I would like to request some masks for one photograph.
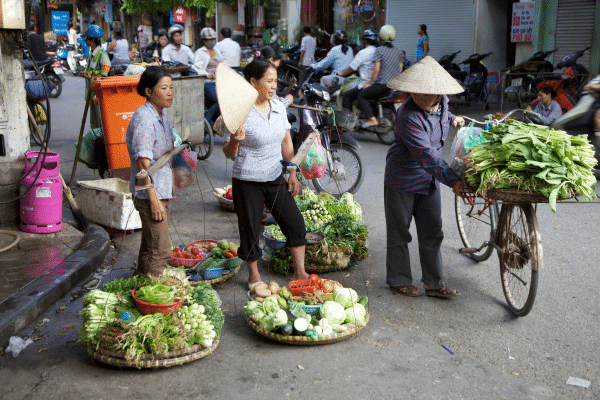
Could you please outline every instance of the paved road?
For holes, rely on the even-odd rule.
[[[385,240],[382,189],[386,147],[375,138],[357,134],[368,176],[356,197],[363,209],[370,235],[370,257],[355,268],[331,276],[369,296],[369,310],[372,316],[370,324],[354,341],[328,346],[305,348],[287,347],[264,341],[252,333],[241,316],[245,299],[245,272],[217,288],[222,297],[227,320],[221,345],[213,355],[187,366],[155,372],[121,370],[91,365],[81,344],[69,342],[77,336],[81,300],[74,299],[82,292],[75,290],[46,314],[50,322],[38,330],[45,335],[14,361],[6,357],[0,360],[0,391],[7,398],[58,398],[93,397],[167,398],[167,394],[182,398],[362,398],[368,395],[372,398],[596,398],[600,396],[600,336],[600,297],[596,295],[599,282],[597,205],[562,205],[554,215],[546,204],[537,207],[544,248],[544,265],[534,308],[526,318],[515,318],[508,309],[502,293],[496,256],[478,264],[456,252],[461,245],[453,214],[453,195],[447,187],[443,191],[445,239],[442,249],[447,283],[463,295],[451,301],[427,298],[407,298],[390,293],[385,284]],[[213,156],[198,165],[199,184],[180,192],[173,206],[172,233],[175,245],[206,237],[236,239],[235,215],[220,211],[210,189],[230,180],[231,163],[226,163],[218,143]],[[69,176],[73,155],[73,140],[79,128],[83,94],[76,80],[67,78],[63,95],[53,103],[54,116],[53,147],[62,154],[62,173]],[[129,274],[139,241],[139,232],[114,241],[116,248],[107,259],[105,280]],[[415,282],[420,282],[417,243],[410,245]],[[592,381],[588,389],[565,385],[570,376]],[[79,165],[77,179],[94,179],[93,171]],[[262,265],[263,277],[285,283],[286,278],[270,275]],[[453,356],[441,347],[442,343],[457,353]],[[33,326],[23,331],[23,335],[34,334]]]

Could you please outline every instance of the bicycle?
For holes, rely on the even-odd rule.
[[[541,237],[535,209],[531,203],[537,200],[520,199],[498,196],[494,199],[477,196],[472,190],[466,189],[462,196],[455,195],[455,212],[460,238],[465,247],[458,250],[479,262],[488,260],[495,249],[498,254],[503,292],[510,309],[516,316],[525,316],[531,311],[536,295],[539,273],[543,267],[543,253]],[[513,110],[501,119],[492,121],[493,125],[499,124],[517,111],[521,111],[532,116],[537,114],[523,110]],[[462,117],[475,123],[484,125],[489,124],[466,117]]]

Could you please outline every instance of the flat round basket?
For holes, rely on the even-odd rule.
[[[356,336],[365,326],[358,326],[346,332],[333,334],[320,337],[315,340],[308,336],[288,336],[270,332],[259,331],[259,326],[246,315],[246,319],[253,330],[260,335],[270,340],[293,345],[316,345],[329,344],[350,339]],[[365,318],[365,324],[368,323],[369,317],[368,311]]]
[[[217,199],[220,205],[224,210],[229,211],[235,211],[233,200],[231,200],[227,199],[222,196],[217,194],[218,193],[213,193]]]
[[[505,203],[547,203],[550,201],[545,196],[539,193],[524,191],[505,189],[488,189],[484,196],[477,193],[477,189],[473,188],[469,188],[462,193],[462,197],[467,199],[471,197],[484,197],[489,199],[501,201]],[[565,199],[557,199],[559,201]]]
[[[194,345],[179,351],[160,354],[142,354],[139,359],[134,361],[130,361],[125,358],[125,353],[119,352],[112,352],[101,348],[95,349],[88,347],[88,352],[91,358],[106,364],[119,367],[126,367],[142,369],[151,368],[165,368],[180,365],[194,361],[204,357],[210,354],[216,349],[219,344],[219,338],[217,336],[210,347],[206,348],[199,345]]]

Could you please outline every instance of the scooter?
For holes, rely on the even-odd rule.
[[[509,86],[504,90],[507,95],[508,101],[515,101],[520,107],[525,105],[530,101],[537,98],[537,85],[544,80],[556,79],[557,77],[546,75],[554,70],[554,65],[545,59],[551,54],[554,53],[557,49],[549,51],[541,51],[536,53],[527,60],[511,68],[510,73],[510,79],[508,83]]]
[[[476,53],[471,55],[459,64],[468,64],[470,70],[468,79],[466,83],[460,82],[464,87],[465,91],[456,95],[450,96],[450,103],[455,104],[470,105],[474,102],[481,100],[485,103],[485,108],[489,110],[489,106],[487,102],[488,96],[486,87],[488,72],[487,68],[483,65],[482,60],[494,53],[490,52],[491,53],[480,54]]]
[[[37,65],[47,86],[50,98],[55,98],[59,97],[62,91],[62,83],[65,79],[63,75],[64,73],[61,66],[52,66],[58,61],[54,58],[49,58],[46,60],[36,62]],[[25,76],[26,80],[35,79],[36,72],[32,62],[35,62],[29,55],[28,51],[24,49],[25,55],[23,63],[25,71]]]
[[[375,109],[375,113],[378,120],[378,125],[370,127],[365,127],[366,119],[362,114],[361,108],[356,100],[353,103],[352,117],[348,115],[349,111],[342,108],[343,94],[347,91],[357,87],[360,78],[354,75],[345,79],[341,86],[337,100],[336,119],[336,123],[344,129],[366,134],[373,134],[377,135],[380,141],[387,145],[391,145],[394,140],[394,124],[397,110],[404,101],[408,98],[408,94],[400,92],[390,89],[387,94],[378,99],[369,100],[370,105]]]
[[[594,146],[596,151],[596,157],[600,162],[600,138],[595,137],[594,132],[594,123],[593,119],[595,111],[600,109],[600,93],[597,91],[590,91],[584,93],[575,106],[551,124],[551,128],[563,130],[572,135],[586,135]],[[597,76],[588,83],[591,85],[600,84],[600,76]]]
[[[448,55],[444,55],[439,61],[439,63],[446,71],[450,73],[451,76],[461,82],[461,83],[465,81],[468,74],[467,72],[462,70],[457,63],[453,62],[455,57],[461,52],[460,50],[456,52]]]
[[[72,73],[77,76],[83,71],[84,71],[87,63],[87,61],[83,51],[83,49],[80,45],[74,46],[76,45],[68,45],[67,48],[68,49],[67,62]]]
[[[355,194],[363,183],[365,173],[359,151],[360,146],[354,138],[333,126],[331,116],[328,112],[330,96],[327,90],[316,84],[304,84],[302,89],[306,102],[306,106],[289,106],[299,108],[299,126],[293,126],[290,131],[295,153],[313,130],[319,133],[320,140],[327,152],[327,167],[322,177],[311,179],[317,192],[327,192],[339,199],[346,192]],[[288,120],[293,124],[297,118],[292,114],[288,114]]]

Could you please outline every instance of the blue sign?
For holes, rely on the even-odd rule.
[[[56,35],[67,35],[68,28],[68,24],[70,17],[70,13],[67,11],[52,11],[52,33]]]

